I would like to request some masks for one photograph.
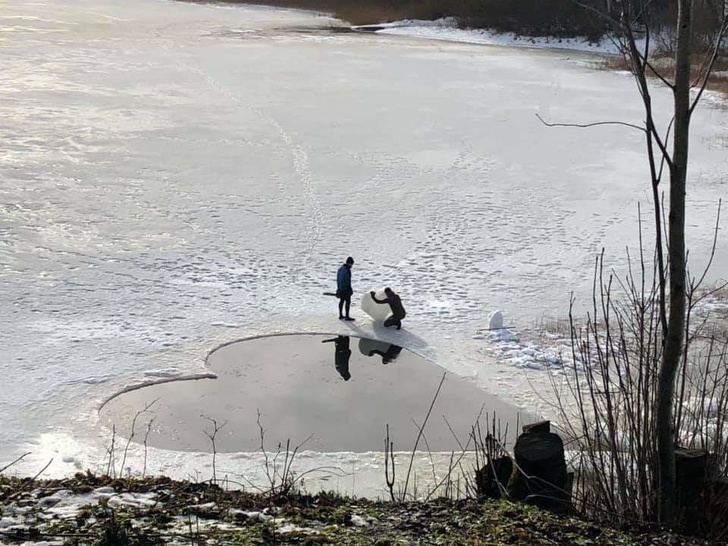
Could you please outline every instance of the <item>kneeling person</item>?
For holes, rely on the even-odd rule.
[[[374,291],[371,291],[370,294],[375,302],[379,304],[389,304],[392,313],[393,314],[384,321],[384,327],[396,326],[397,330],[401,329],[401,320],[406,317],[406,312],[401,302],[400,297],[390,288],[388,287],[384,290],[386,298],[382,300],[377,299]]]

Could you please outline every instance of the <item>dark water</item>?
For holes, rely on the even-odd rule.
[[[516,409],[459,377],[401,347],[377,340],[336,335],[288,335],[265,337],[236,342],[219,348],[208,356],[208,364],[216,379],[165,382],[121,394],[104,406],[101,413],[105,422],[116,425],[117,432],[128,439],[134,417],[134,441],[143,442],[150,421],[148,445],[166,449],[190,451],[212,451],[211,437],[217,425],[214,448],[219,452],[249,452],[261,449],[261,426],[264,431],[265,449],[273,450],[289,441],[294,446],[304,442],[302,449],[321,451],[344,451],[361,452],[382,450],[387,424],[396,449],[407,450],[412,448],[433,400],[434,405],[419,448],[434,451],[459,450],[468,440],[470,430],[479,418],[483,424],[496,413],[503,426],[515,432],[518,418]],[[522,415],[521,420],[533,418]]]

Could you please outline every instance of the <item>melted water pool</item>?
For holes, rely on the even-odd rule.
[[[291,442],[291,447],[303,443],[307,450],[363,452],[382,450],[387,424],[392,438],[400,449],[412,449],[434,397],[435,403],[425,430],[425,440],[420,447],[433,451],[458,450],[467,440],[471,428],[478,419],[497,414],[503,424],[516,431],[517,409],[437,365],[399,346],[379,340],[341,335],[287,335],[256,338],[232,343],[213,351],[207,360],[215,379],[164,382],[123,393],[110,400],[102,409],[102,420],[116,426],[117,433],[129,439],[135,415],[134,438],[141,443],[151,420],[148,445],[170,450],[211,451],[215,422],[220,429],[214,438],[217,452],[250,452],[261,448],[261,426],[264,430],[266,450]]]

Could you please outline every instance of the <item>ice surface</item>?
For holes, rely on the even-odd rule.
[[[470,338],[492,309],[502,309],[515,329],[567,312],[570,293],[577,297],[576,313],[589,304],[594,256],[604,247],[611,268],[625,271],[625,245],[637,246],[637,203],[650,201],[640,134],[613,125],[588,131],[545,127],[536,119],[583,123],[610,120],[642,123],[640,100],[629,76],[584,68],[589,58],[552,52],[496,48],[376,34],[313,31],[333,21],[296,11],[141,0],[59,0],[48,3],[5,1],[0,15],[3,62],[0,102],[0,328],[2,332],[0,462],[31,449],[34,453],[13,469],[33,475],[53,457],[48,473],[65,474],[104,464],[109,431],[99,426],[96,411],[103,400],[124,386],[154,377],[202,373],[206,354],[218,345],[248,336],[278,332],[360,332],[413,349],[480,386],[533,408],[541,403],[531,387],[538,375],[512,366],[534,356],[523,343]],[[688,242],[693,270],[701,271],[709,252],[717,200],[725,194],[726,113],[701,107],[694,118],[688,198]],[[345,326],[336,319],[335,300],[323,297],[343,256],[355,254],[354,288],[382,286],[396,279],[408,312],[407,332],[387,332],[366,320]],[[157,452],[153,470],[193,476],[200,462]],[[325,463],[355,466],[358,479],[382,460],[330,455]],[[728,277],[725,245],[719,246],[709,281]],[[670,95],[656,91],[653,105],[664,128]],[[499,351],[512,342],[512,361]],[[312,456],[311,469],[323,464]]]

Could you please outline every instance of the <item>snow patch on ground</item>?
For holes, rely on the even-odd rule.
[[[476,331],[472,338],[476,340],[487,340],[486,351],[497,360],[517,368],[535,370],[558,369],[568,366],[573,367],[574,361],[571,357],[571,349],[569,340],[560,336],[553,336],[553,344],[547,347],[540,346],[532,342],[522,341],[517,333],[504,326],[504,317],[501,311],[490,312],[488,328]],[[577,363],[581,364],[580,357],[576,356]]]
[[[715,296],[707,296],[696,304],[693,310],[693,312],[696,316],[703,317],[711,315],[717,318],[724,318],[728,317],[728,301],[719,298]]]

